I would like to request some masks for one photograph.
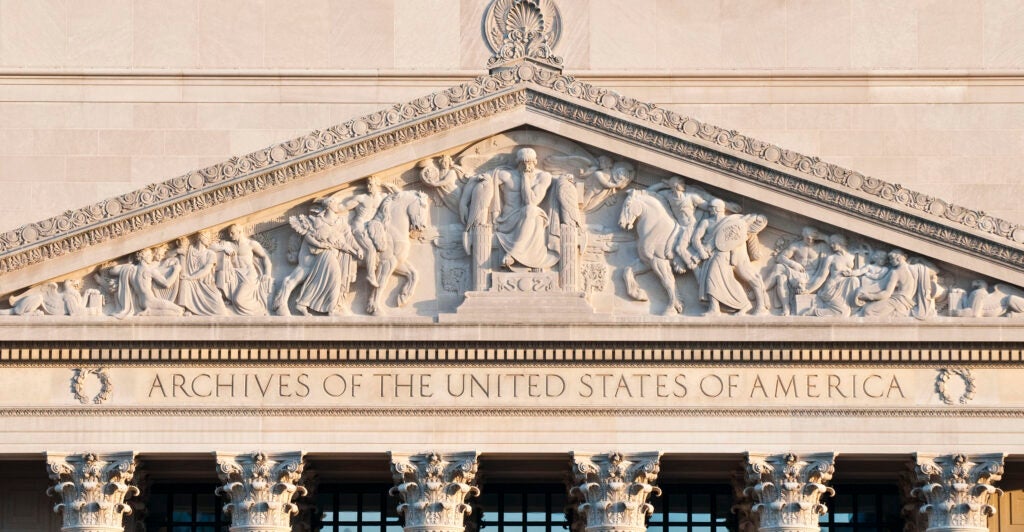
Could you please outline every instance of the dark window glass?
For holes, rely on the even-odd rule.
[[[325,484],[318,487],[316,501],[316,511],[312,512],[312,530],[326,532],[402,532],[401,523],[397,511],[398,499],[388,496],[390,485],[382,484]]]
[[[195,484],[157,484],[152,487],[147,502],[145,523],[148,530],[168,532],[227,532],[230,521],[222,512],[223,500],[213,495],[217,485],[213,484],[199,483]]]
[[[661,484],[663,497],[650,497],[649,501],[654,507],[654,512],[650,518],[648,532],[714,532],[737,529],[735,515],[731,513],[732,501],[732,489],[729,485],[685,484]]]
[[[482,487],[486,494],[474,503],[474,514],[481,532],[562,532],[568,528],[565,511],[566,501],[566,487],[561,484],[488,484]]]
[[[828,513],[819,519],[823,532],[877,532],[903,530],[903,522],[900,512],[898,487],[894,485],[855,485],[834,485],[837,495],[830,498],[824,497],[823,501],[828,507]]]

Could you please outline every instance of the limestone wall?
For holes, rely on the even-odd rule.
[[[0,186],[7,204],[0,214],[0,228],[13,227],[274,143],[395,102],[407,100],[484,72],[489,53],[480,31],[486,0],[111,0],[87,2],[0,0]],[[950,0],[907,2],[880,0],[730,0],[691,2],[672,0],[559,0],[566,28],[556,52],[565,57],[567,70],[589,80],[706,120],[1019,222],[1024,221],[1024,209],[1018,199],[1024,191],[1024,51],[1019,35],[1024,26],[1024,5],[1012,0]]]

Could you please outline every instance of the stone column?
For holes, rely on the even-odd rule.
[[[928,527],[928,516],[921,511],[922,502],[918,490],[920,483],[917,479],[916,466],[916,461],[907,462],[908,469],[899,474],[899,483],[901,498],[901,514],[904,523],[903,532],[925,532]]]
[[[479,495],[479,489],[474,485],[478,464],[478,453],[473,451],[454,453],[438,453],[434,452],[415,454],[389,453],[392,474],[395,485],[390,491],[390,495],[399,497],[402,501],[397,507],[398,514],[405,516],[405,532],[461,532],[465,531],[464,518],[471,513],[471,506],[465,502],[466,497]]]
[[[753,453],[748,453],[746,463],[746,493],[754,502],[752,509],[759,517],[759,530],[766,532],[797,532],[820,531],[819,516],[827,513],[827,506],[821,503],[820,498],[823,493],[834,494],[834,489],[825,485],[833,476],[835,453],[818,453],[799,455],[792,453],[770,455]]]
[[[962,454],[940,455],[917,453],[915,457],[915,472],[919,486],[913,490],[913,494],[924,499],[925,503],[920,511],[928,515],[928,532],[983,532],[988,530],[987,518],[995,514],[995,508],[988,504],[989,495],[1002,493],[990,483],[998,480],[1002,477],[1005,455],[1000,453],[982,454]]]
[[[586,532],[644,532],[646,528],[645,519],[654,512],[653,507],[647,500],[651,492],[660,497],[661,490],[652,484],[658,479],[661,452],[627,453],[612,452],[601,454],[572,453],[572,487],[569,495],[578,502],[577,510],[578,518],[583,520]]]
[[[294,495],[303,496],[308,492],[299,482],[304,470],[304,452],[231,454],[217,452],[216,456],[218,477],[224,484],[216,489],[216,493],[225,497],[230,501],[223,508],[231,517],[230,532],[292,532],[291,519],[300,509],[291,501]]]
[[[63,512],[62,532],[124,532],[123,517],[132,511],[124,499],[138,494],[139,490],[130,484],[137,466],[134,452],[104,454],[94,453],[69,454],[46,453],[49,476],[55,485],[47,490],[48,495],[58,497],[63,501],[54,507],[55,512]]]

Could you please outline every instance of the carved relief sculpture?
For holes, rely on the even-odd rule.
[[[11,309],[0,309],[0,315],[16,315],[23,316],[27,315],[86,316],[102,315],[104,300],[99,290],[91,288],[82,293],[82,279],[70,279],[63,282],[60,286],[55,282],[48,282],[31,288],[20,294],[10,297],[9,301],[11,305]]]
[[[187,236],[179,237],[177,250],[181,266],[177,291],[177,302],[189,314],[203,316],[220,316],[229,314],[223,298],[217,287],[216,274],[218,263],[217,253],[210,248],[214,237],[211,231],[201,231],[195,235],[192,242]]]
[[[640,190],[628,190],[620,213],[619,226],[626,231],[635,230],[637,234],[637,260],[623,269],[623,277],[629,296],[638,301],[648,301],[648,295],[637,283],[636,276],[653,270],[657,276],[669,298],[666,314],[683,313],[683,304],[678,296],[671,263],[675,244],[681,231],[679,226],[670,216],[662,200],[646,191]]]
[[[751,313],[755,315],[769,314],[768,299],[763,279],[750,262],[760,258],[761,248],[757,236],[767,225],[767,219],[762,215],[725,215],[725,203],[717,199],[712,202],[712,215],[701,221],[694,233],[693,242],[703,261],[696,270],[700,300],[707,302],[707,315],[719,315],[725,306],[741,314],[752,307],[747,295],[747,286],[754,293],[754,302]]]
[[[218,476],[223,485],[217,488],[216,493],[229,499],[222,509],[231,517],[231,532],[291,532],[291,518],[298,513],[299,508],[293,501],[293,497],[306,495],[307,491],[300,483],[304,468],[304,453],[298,452],[265,454],[260,452],[242,454],[218,453],[216,455]]]
[[[481,140],[457,153],[422,160],[400,177],[367,179],[365,192],[347,185],[287,212],[228,226],[226,241],[216,241],[212,229],[149,247],[77,278],[42,283],[12,296],[2,315],[220,316],[306,315],[383,314],[389,303],[401,308],[423,301],[405,313],[489,313],[503,303],[521,308],[530,300],[510,302],[522,294],[567,311],[585,314],[642,310],[628,301],[649,301],[653,277],[665,295],[655,305],[667,315],[684,314],[684,301],[704,301],[706,314],[796,314],[809,317],[932,318],[943,312],[955,317],[1024,316],[1024,289],[972,277],[953,265],[939,265],[859,236],[836,231],[823,243],[820,230],[806,224],[795,241],[789,228],[803,219],[741,214],[741,205],[676,175],[661,173],[603,152],[596,156],[573,141],[542,131],[514,130]],[[434,285],[418,291],[423,255],[415,251],[415,242],[436,244]],[[431,226],[427,196],[431,192],[441,210],[438,228]],[[774,260],[758,242],[765,232],[778,240]],[[288,239],[288,253],[277,252],[275,242]],[[353,309],[350,301],[367,299],[366,308]],[[393,275],[401,278],[397,290],[387,285]],[[367,275],[356,276],[362,260]],[[682,278],[693,271],[694,284]],[[605,282],[618,274],[622,283]],[[581,307],[570,297],[585,298]],[[639,276],[654,271],[650,281]],[[461,305],[473,298],[480,304]]]
[[[273,289],[272,264],[269,255],[260,243],[246,235],[242,225],[234,224],[228,227],[229,240],[213,244],[211,248],[224,254],[217,280],[219,286],[237,314],[253,316],[262,316],[267,314],[267,302]]]
[[[135,452],[96,454],[92,453],[74,454],[47,453],[46,459],[50,478],[55,484],[46,492],[51,496],[59,497],[62,501],[54,507],[54,511],[63,513],[62,532],[122,532],[124,516],[132,512],[131,506],[125,502],[126,498],[138,495],[139,490],[131,484],[136,467]]]
[[[485,33],[488,43],[495,54],[488,62],[488,67],[493,69],[526,58],[536,60],[547,66],[560,67],[563,59],[554,55],[552,50],[559,39],[561,31],[561,21],[557,7],[552,0],[494,0],[489,7],[484,19]]]
[[[909,265],[906,253],[897,248],[889,252],[891,268],[882,287],[876,291],[862,287],[856,294],[854,300],[859,305],[863,305],[860,309],[858,315],[869,317],[908,316],[924,319],[936,315],[935,300],[942,289],[937,282],[937,272],[934,267],[924,261]]]
[[[274,300],[275,314],[289,315],[289,298],[294,289],[301,284],[302,288],[295,303],[300,314],[310,315],[310,310],[331,315],[348,313],[343,304],[351,283],[356,277],[356,264],[351,258],[363,259],[364,252],[355,239],[347,221],[348,212],[337,197],[319,199],[315,204],[310,215],[293,216],[289,220],[291,227],[302,237],[296,260],[296,266],[284,280]]]
[[[919,510],[928,516],[928,531],[958,532],[982,532],[988,530],[988,518],[995,514],[995,508],[988,503],[990,495],[998,495],[1003,492],[991,484],[1003,476],[1004,455],[999,453],[985,454],[974,454],[932,455],[918,453],[915,458],[914,470],[918,487],[911,492],[925,501]]]
[[[838,316],[847,317],[851,315],[853,298],[860,287],[860,277],[853,275],[856,268],[855,258],[847,249],[846,238],[840,234],[832,234],[828,240],[833,253],[824,258],[816,274],[808,279],[808,283],[796,286],[799,294],[816,293],[815,305],[806,313],[816,316]]]
[[[464,532],[464,518],[473,511],[465,498],[479,496],[479,490],[475,485],[478,464],[476,451],[456,453],[430,453],[412,454],[390,453],[391,469],[395,486],[390,490],[391,495],[399,498],[398,513],[405,518],[404,531],[409,532]]]
[[[823,494],[834,495],[834,490],[825,484],[831,480],[834,470],[835,453],[818,453],[802,455],[791,453],[771,455],[748,453],[746,465],[746,495],[754,500],[752,511],[758,514],[761,532],[807,532],[820,530],[819,517],[827,513],[827,507],[820,502]]]
[[[116,279],[117,299],[120,309],[114,317],[122,318],[133,315],[150,316],[181,316],[185,310],[171,301],[160,297],[155,290],[156,286],[168,287],[171,281],[159,271],[159,265],[154,262],[153,249],[147,248],[136,253],[136,263],[109,266],[105,271]],[[176,274],[176,265],[171,274]]]
[[[661,452],[588,454],[572,452],[571,457],[572,477],[571,481],[570,498],[578,503],[576,510],[585,523],[587,532],[642,532],[646,530],[646,519],[653,513],[653,505],[647,501],[650,495],[661,496],[661,490],[655,486],[660,467]]]
[[[385,312],[384,296],[388,281],[393,274],[404,278],[397,300],[397,306],[402,307],[408,303],[418,281],[418,272],[409,259],[411,245],[410,232],[422,232],[429,223],[429,214],[427,198],[424,193],[410,190],[393,193],[383,200],[374,218],[367,224],[366,231],[379,258],[375,282],[371,283],[371,287],[367,310],[371,314],[380,315]]]

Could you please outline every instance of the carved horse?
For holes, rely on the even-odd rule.
[[[411,246],[410,231],[423,231],[429,222],[429,211],[427,197],[424,193],[415,191],[401,191],[390,195],[383,200],[375,216],[367,225],[367,231],[373,244],[379,255],[377,272],[370,272],[376,279],[376,287],[371,288],[367,309],[370,314],[381,315],[384,310],[383,296],[388,279],[394,274],[406,278],[397,298],[397,306],[402,307],[407,303],[416,285],[418,274],[408,260]]]
[[[628,191],[620,213],[619,224],[621,228],[628,231],[635,229],[637,236],[637,251],[638,259],[624,269],[623,276],[628,295],[637,301],[648,301],[648,294],[637,285],[636,276],[653,270],[668,294],[669,304],[665,314],[683,313],[683,305],[676,293],[676,286],[671,261],[673,254],[673,248],[680,231],[680,227],[670,214],[662,199],[645,191],[633,189]]]

